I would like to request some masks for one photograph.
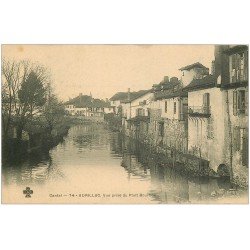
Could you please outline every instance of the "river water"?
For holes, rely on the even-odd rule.
[[[189,176],[180,173],[170,166],[164,166],[157,164],[146,150],[141,146],[118,133],[109,131],[103,124],[83,124],[72,127],[63,142],[45,154],[34,154],[22,161],[14,161],[3,166],[2,173],[3,179],[2,192],[3,202],[10,203],[18,202],[23,203],[141,203],[145,204],[154,203],[222,203],[247,203],[247,193],[243,190],[232,191],[229,179],[200,178]],[[23,192],[28,186],[33,192],[30,197],[25,197]]]

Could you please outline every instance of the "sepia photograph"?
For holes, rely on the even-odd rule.
[[[140,250],[183,249],[202,250],[221,249],[232,250],[249,248],[250,207],[249,202],[249,38],[248,25],[250,17],[247,1],[230,2],[185,0],[168,1],[162,0],[146,1],[88,0],[34,1],[2,0],[0,4],[1,132],[0,149],[1,175],[0,194],[0,249],[9,250],[79,249]]]
[[[7,204],[190,204],[248,204],[249,177],[248,158],[248,115],[249,111],[248,78],[248,44],[173,45],[167,44],[112,44],[99,45],[47,44],[3,44],[1,60],[2,150],[2,203]]]

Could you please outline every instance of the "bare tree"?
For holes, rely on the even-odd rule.
[[[40,65],[32,63],[28,61],[22,61],[18,62],[14,61],[8,61],[3,58],[2,65],[2,109],[3,131],[3,135],[5,140],[7,138],[11,123],[15,124],[17,127],[17,136],[19,141],[21,138],[22,132],[25,125],[29,120],[32,120],[34,113],[39,112],[39,109],[43,106],[45,102],[44,98],[47,90],[50,85],[50,76],[45,68]]]

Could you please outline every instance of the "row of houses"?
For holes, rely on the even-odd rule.
[[[115,106],[112,106],[110,102],[108,100],[104,100],[93,98],[91,94],[89,95],[84,95],[80,92],[79,96],[75,97],[64,103],[66,112],[68,113],[68,115],[76,117],[80,119],[86,119],[98,121],[103,121],[104,119],[104,115],[107,114],[114,113],[115,111]]]
[[[179,69],[181,74],[180,80],[176,77],[165,77],[160,83],[153,85],[151,89],[137,92],[118,93],[110,99],[116,113],[121,113],[123,130],[126,135],[164,150],[171,150],[171,155],[175,152],[184,155],[192,155],[198,158],[206,161],[211,169],[218,173],[230,175],[235,180],[241,183],[248,183],[248,46],[242,45],[216,45],[210,73],[208,68],[198,62]]]

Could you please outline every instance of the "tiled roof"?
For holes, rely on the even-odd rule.
[[[183,71],[181,70],[189,70],[193,68],[200,68],[209,69],[200,63],[198,62],[195,63],[190,65],[188,65],[179,69],[179,70]]]
[[[127,98],[128,94],[127,92],[118,92],[110,98],[110,101],[125,100]]]
[[[157,91],[166,90],[172,89],[176,86],[180,84],[180,82],[169,82],[165,83],[161,83],[157,85],[156,84],[153,88],[154,92],[156,91],[157,93]]]
[[[184,89],[178,89],[180,90],[173,91],[163,92],[165,91],[161,92],[155,93],[155,100],[168,99],[176,97],[187,97],[187,92],[185,91],[182,90]]]
[[[142,96],[146,94],[151,92],[151,88],[150,90],[142,90],[135,92],[131,92],[130,95],[130,100],[128,100],[128,94],[126,91],[126,98],[122,100],[123,103],[127,103],[133,101]]]
[[[141,90],[137,92],[133,92],[135,93],[131,96],[130,101],[132,101],[146,94],[151,92],[151,88],[150,90]]]
[[[95,99],[90,96],[84,95],[80,96],[78,96],[64,103],[66,105],[73,105],[78,108],[89,107],[97,107],[102,108],[107,107],[111,107],[110,103],[100,99]]]
[[[230,47],[223,52],[226,54],[231,55],[238,52],[242,52],[248,50],[248,45],[235,45]]]
[[[216,77],[212,75],[209,75],[205,77],[200,79],[193,79],[190,84],[183,88],[184,91],[192,91],[202,89],[212,88],[216,86]]]

